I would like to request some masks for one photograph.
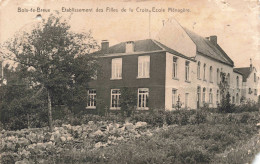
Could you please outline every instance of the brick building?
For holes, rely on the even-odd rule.
[[[187,29],[178,24],[175,20],[170,20],[164,26],[155,39],[151,39],[123,42],[110,47],[107,39],[101,43],[101,50],[97,52],[101,67],[97,75],[97,79],[89,82],[89,97],[87,109],[97,109],[95,108],[114,110],[120,110],[121,89],[125,87],[129,88],[135,92],[137,101],[136,106],[137,110],[147,110],[153,108],[164,108],[168,110],[176,109],[177,101],[181,102],[182,108],[195,109],[207,104],[211,107],[216,107],[220,100],[220,93],[218,84],[220,83],[220,72],[226,73],[226,77],[229,85],[229,92],[231,96],[231,103],[239,105],[242,96],[245,96],[245,87],[248,88],[252,85],[256,86],[259,78],[255,77],[257,81],[253,83],[246,83],[245,78],[245,72],[240,69],[234,69],[234,63],[224,51],[217,43],[217,36],[202,37]],[[253,72],[252,75],[246,77],[253,77],[257,75]],[[251,72],[256,71],[254,67]]]

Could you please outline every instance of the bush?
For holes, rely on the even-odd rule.
[[[146,122],[151,125],[153,126],[157,126],[162,127],[165,122],[165,118],[166,112],[164,110],[160,109],[156,110],[154,110],[150,112],[146,111],[148,112],[142,112],[136,111],[131,117],[131,121],[136,122],[140,121],[145,122]]]
[[[187,164],[205,163],[209,163],[210,161],[210,156],[207,154],[202,153],[200,150],[187,150],[180,153],[181,162]]]
[[[190,122],[193,124],[199,124],[204,123],[208,120],[206,120],[207,116],[207,113],[205,111],[199,110],[197,111],[196,112],[196,113],[194,117],[192,118]]]

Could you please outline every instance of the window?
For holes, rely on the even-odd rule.
[[[149,92],[149,89],[147,88],[139,88],[138,91],[138,103],[137,105],[139,109],[148,109]]]
[[[216,104],[219,104],[219,90],[217,90],[216,99]]]
[[[112,59],[112,68],[111,79],[122,79],[122,58],[114,58],[116,59]]]
[[[209,94],[209,103],[213,104],[211,103],[213,103],[213,98],[212,89],[210,89]]]
[[[94,89],[89,89],[88,92],[88,99],[87,108],[96,108],[96,90]]]
[[[177,58],[175,57],[173,57],[173,67],[172,74],[172,78],[177,78]]]
[[[251,88],[250,87],[248,93],[251,94],[252,92]]]
[[[188,108],[189,102],[188,103],[189,97],[189,93],[185,93],[185,108]]]
[[[255,89],[254,92],[255,95],[257,95],[257,89]]]
[[[176,89],[172,89],[172,108],[175,108],[176,107],[177,95],[177,90]]]
[[[210,70],[209,75],[210,82],[213,82],[212,74],[212,70],[213,70],[212,66],[210,66]]]
[[[149,78],[150,74],[150,56],[139,56],[138,59],[138,78]]]
[[[197,67],[197,78],[200,79],[200,62],[199,60]]]
[[[227,79],[227,84],[230,85],[230,74],[228,72]]]
[[[239,104],[239,94],[237,92],[236,97],[236,103]]]
[[[255,72],[254,74],[254,82],[256,82],[257,81],[256,74]]]
[[[206,88],[203,88],[203,92],[202,97],[203,104],[205,104],[206,91]]]
[[[235,102],[235,96],[232,96],[232,104],[236,103]]]
[[[189,81],[189,61],[186,61],[185,64],[185,80],[188,81]]]
[[[111,108],[109,109],[120,109],[120,102],[121,94],[120,89],[111,89]]]
[[[220,73],[218,68],[217,70],[217,79],[216,77],[217,81],[217,84],[219,84],[220,80],[219,82]]]
[[[206,80],[206,64],[204,64],[203,69],[203,80]]]
[[[236,79],[236,83],[238,89],[239,87],[239,77],[237,75]]]

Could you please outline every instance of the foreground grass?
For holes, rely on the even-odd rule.
[[[206,124],[178,126],[170,126],[166,128],[162,128],[156,131],[153,136],[148,137],[144,137],[124,143],[124,142],[117,145],[82,153],[78,152],[64,152],[64,155],[69,159],[67,162],[76,161],[80,163],[125,163],[129,164],[162,163],[189,163],[193,164],[200,163],[245,163],[251,161],[253,158],[254,153],[248,154],[248,148],[253,146],[248,139],[250,139],[254,142],[259,142],[259,137],[251,138],[256,134],[257,130],[255,126],[253,129],[251,125],[243,124],[232,124],[228,125],[224,124],[212,125],[204,123]],[[247,143],[244,147],[240,147],[242,143]],[[255,153],[260,150],[254,149]],[[66,164],[66,160],[61,162]],[[239,154],[235,153],[239,152]]]

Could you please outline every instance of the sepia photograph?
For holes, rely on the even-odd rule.
[[[0,164],[7,164],[166,164],[260,164],[260,0],[102,0],[0,0]]]

